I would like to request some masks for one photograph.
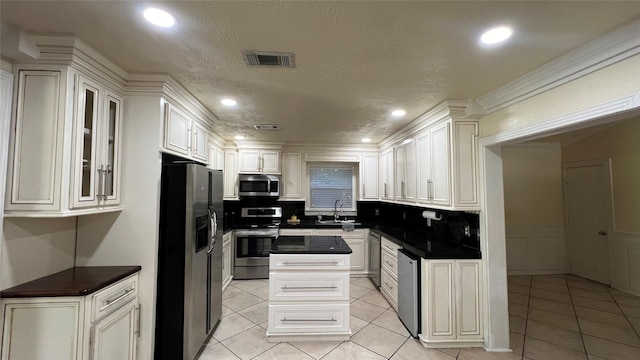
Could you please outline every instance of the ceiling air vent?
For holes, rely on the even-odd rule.
[[[264,52],[248,51],[243,52],[246,63],[251,66],[270,66],[291,68],[295,68],[295,57],[293,53]]]
[[[271,124],[255,124],[257,125],[253,125],[254,129],[259,130],[279,130],[279,125]]]

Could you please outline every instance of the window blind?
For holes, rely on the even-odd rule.
[[[329,209],[333,210],[336,200],[341,200],[343,204],[343,209],[353,209],[353,167],[312,167],[310,170],[310,196],[311,194],[310,205],[310,209]]]

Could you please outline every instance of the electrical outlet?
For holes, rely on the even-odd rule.
[[[470,228],[469,226],[465,226],[464,228],[464,232],[465,236],[468,236],[466,237],[470,236]]]
[[[380,213],[379,209],[375,209],[374,211],[374,215],[377,216],[381,215],[380,214]]]

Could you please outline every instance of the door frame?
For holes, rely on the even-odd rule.
[[[599,104],[576,112],[530,124],[525,126],[481,137],[478,142],[479,190],[481,203],[480,220],[480,244],[483,260],[483,303],[485,336],[484,347],[487,351],[510,352],[510,340],[509,327],[505,224],[502,161],[502,146],[597,125],[618,121],[640,116],[640,96],[631,95]]]
[[[611,282],[611,270],[612,248],[612,244],[610,240],[610,236],[614,231],[614,226],[613,193],[612,174],[611,159],[597,159],[590,160],[567,162],[561,162],[563,181],[562,180],[563,192],[563,223],[566,230],[568,226],[568,205],[567,193],[566,170],[572,168],[595,166],[602,166],[604,170],[604,185],[605,205],[606,241],[607,255],[609,259],[607,273],[608,286]],[[568,251],[567,262],[566,267],[571,271],[573,270],[571,266],[571,255],[569,252],[571,248],[569,237],[566,237],[566,244]]]

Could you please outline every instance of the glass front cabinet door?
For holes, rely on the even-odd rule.
[[[119,198],[120,138],[122,111],[122,98],[95,82],[82,76],[78,76],[76,89],[77,93],[76,100],[77,109],[74,121],[75,125],[74,164],[72,194],[72,206],[76,208],[106,206],[119,204]]]

